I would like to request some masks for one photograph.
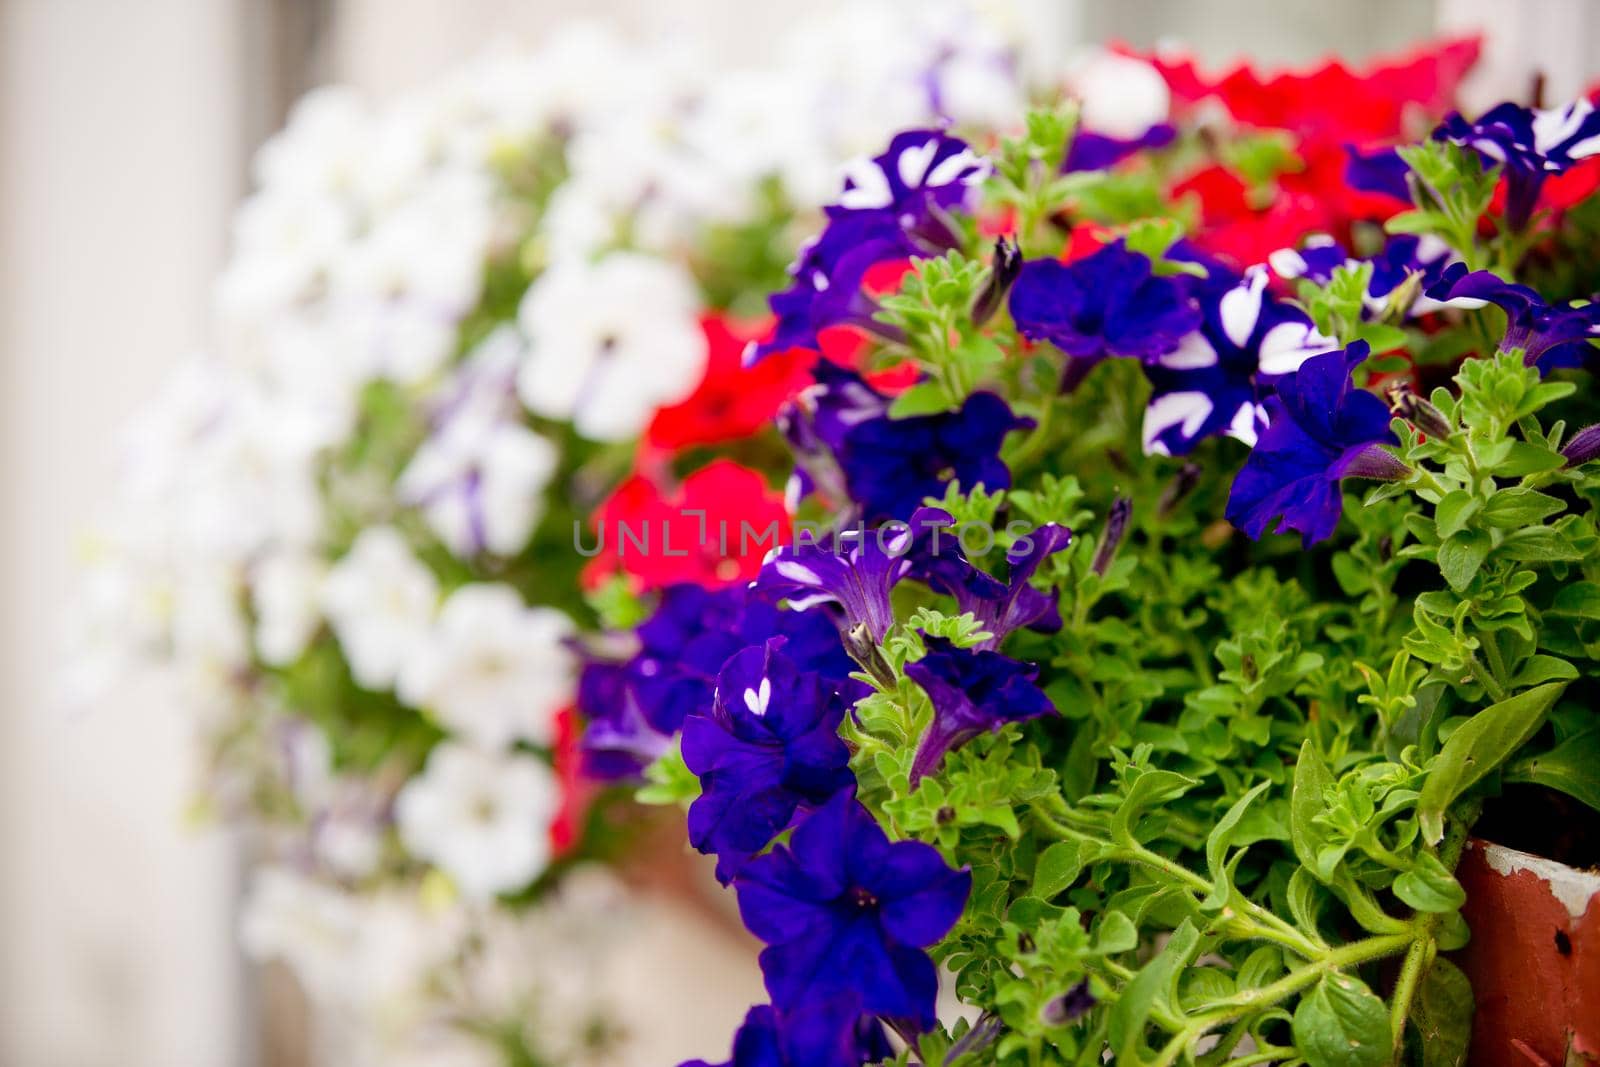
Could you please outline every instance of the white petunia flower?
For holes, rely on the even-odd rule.
[[[355,900],[346,893],[284,867],[268,867],[256,873],[242,907],[240,937],[246,953],[258,960],[279,959],[286,963],[309,994],[319,1000],[339,1000],[350,996],[350,961],[361,940],[360,910]]]
[[[1140,137],[1153,126],[1167,121],[1171,105],[1170,89],[1159,71],[1144,61],[1107,50],[1098,50],[1075,68],[1068,77],[1069,88],[1080,101],[1080,120],[1084,128],[1107,137],[1130,140]]]
[[[413,556],[403,537],[391,527],[383,526],[364,529],[345,556],[331,570],[323,586],[323,607],[344,651],[356,681],[369,690],[391,687],[401,670],[427,635],[438,598],[437,582],[430,570]]]
[[[512,556],[523,548],[543,513],[544,493],[558,465],[559,453],[551,442],[521,424],[514,394],[515,373],[525,347],[513,328],[503,327],[488,337],[457,374],[435,416],[436,430],[419,448],[396,484],[399,498],[422,509],[431,527],[456,556],[467,559],[486,551],[499,556]]]
[[[697,320],[698,296],[688,271],[674,263],[634,253],[614,253],[593,264],[566,262],[552,267],[526,292],[518,316],[530,342],[530,353],[518,376],[518,393],[529,410],[544,417],[571,420],[579,433],[594,440],[621,441],[639,434],[656,408],[684,400],[702,380],[707,362],[706,344]]]
[[[278,551],[253,566],[249,579],[252,602],[256,616],[255,647],[263,662],[277,666],[287,665],[297,659],[304,651],[321,620],[321,587],[327,569],[320,559],[310,553],[294,551]]]
[[[570,700],[573,682],[572,657],[564,643],[572,628],[569,619],[551,608],[526,607],[517,591],[507,585],[473,584],[458,589],[447,599],[427,640],[414,651],[400,674],[398,692],[410,704],[429,709],[444,726],[486,748],[504,748],[519,739],[546,746],[553,741],[556,713]]]
[[[544,869],[550,857],[549,825],[560,805],[559,788],[550,770],[535,757],[513,753],[493,754],[453,742],[444,742],[431,752],[423,775],[410,781],[396,799],[396,814],[402,841],[413,854],[434,864],[453,880],[462,895],[471,900],[483,900],[524,887]]]

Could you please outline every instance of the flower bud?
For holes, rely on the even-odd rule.
[[[1164,489],[1157,506],[1158,517],[1164,519],[1170,516],[1176,508],[1192,491],[1197,483],[1203,469],[1197,464],[1190,462],[1184,465]]]
[[[884,688],[893,688],[896,682],[893,672],[870,633],[865,623],[858,623],[844,633],[843,642],[846,652],[870,675]]]
[[[1395,382],[1388,391],[1391,412],[1406,420],[1430,438],[1443,439],[1450,435],[1451,427],[1441,411],[1427,400],[1417,395],[1403,382]]]
[[[1002,237],[996,240],[993,264],[988,279],[975,297],[970,316],[975,326],[982,326],[999,310],[1021,270],[1022,258],[1019,248],[1015,242]]]
[[[1600,424],[1595,424],[1578,431],[1562,450],[1562,455],[1567,458],[1566,467],[1575,467],[1600,457]]]
[[[1104,576],[1109,569],[1126,531],[1132,508],[1132,500],[1126,497],[1118,497],[1109,508],[1104,534],[1091,564],[1091,571],[1100,576]]]
[[[1399,481],[1411,475],[1412,469],[1379,444],[1369,443],[1346,458],[1338,471],[1339,477],[1355,477],[1381,481]]]
[[[1084,979],[1064,993],[1057,996],[1046,1002],[1040,1010],[1041,1022],[1048,1027],[1062,1026],[1081,1017],[1094,1007],[1097,1002],[1095,997],[1089,992],[1088,980]]]

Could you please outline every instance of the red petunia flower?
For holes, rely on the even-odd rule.
[[[566,855],[577,846],[580,828],[593,788],[581,776],[582,755],[579,747],[582,731],[575,709],[567,706],[557,714],[557,733],[553,751],[553,763],[560,794],[560,805],[549,829],[549,835],[553,853],[558,858]]]
[[[701,383],[688,399],[657,411],[645,434],[646,446],[668,451],[735,440],[755,434],[767,425],[782,403],[810,383],[810,368],[817,355],[804,349],[775,353],[749,368],[742,366],[742,353],[748,343],[770,332],[771,322],[742,323],[717,315],[708,315],[700,321],[708,344],[707,370]]]
[[[601,505],[594,526],[596,542],[581,547],[596,554],[584,572],[585,582],[592,584],[618,572],[629,575],[644,591],[686,581],[712,589],[754,578],[767,551],[788,540],[788,515],[781,494],[771,489],[761,474],[724,458],[688,475],[674,490],[666,491],[641,474],[629,478]]]

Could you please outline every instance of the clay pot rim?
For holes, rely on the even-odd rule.
[[[1570,918],[1579,919],[1584,915],[1592,898],[1600,892],[1600,871],[1573,867],[1556,860],[1504,846],[1479,838],[1469,838],[1467,849],[1481,852],[1486,865],[1501,878],[1508,878],[1520,871],[1527,871],[1548,885],[1550,892],[1567,910]]]

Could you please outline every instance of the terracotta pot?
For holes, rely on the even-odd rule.
[[[1456,874],[1468,894],[1463,914],[1472,932],[1470,944],[1454,957],[1472,982],[1476,1001],[1470,1067],[1533,1067],[1600,1062],[1600,875],[1480,840],[1470,841]]]

